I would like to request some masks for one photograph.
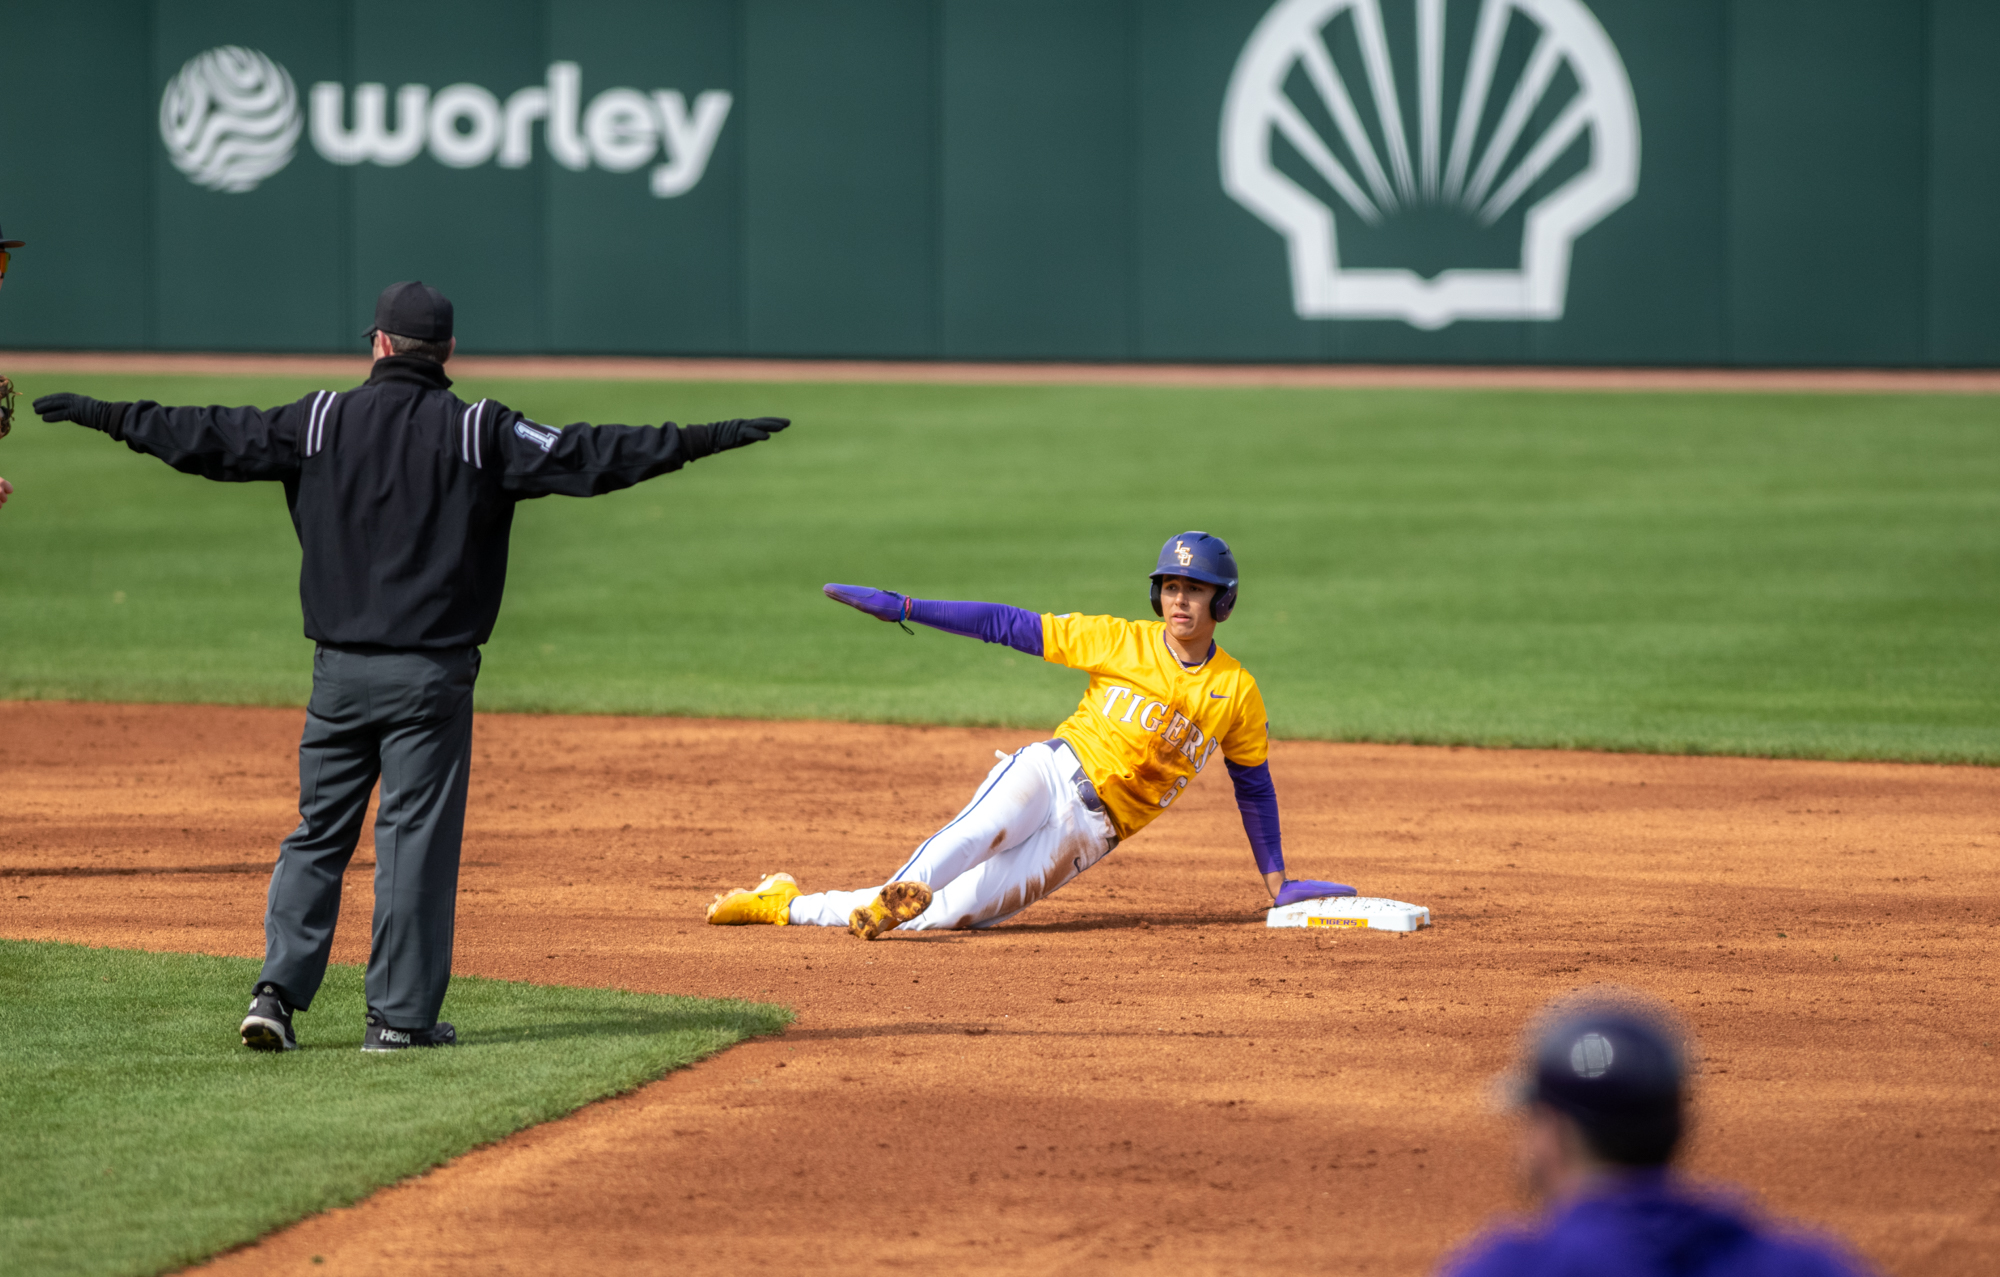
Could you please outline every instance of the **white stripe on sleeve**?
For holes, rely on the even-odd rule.
[[[303,453],[307,456],[317,455],[323,445],[323,426],[327,410],[334,396],[333,392],[321,391],[315,393],[312,406],[309,411],[308,426],[304,441]]]
[[[326,445],[327,428],[338,397],[337,392],[327,392],[319,417],[315,452],[323,451]]]
[[[477,468],[483,468],[483,451],[481,441],[484,413],[489,400],[483,399],[461,412],[461,458]]]

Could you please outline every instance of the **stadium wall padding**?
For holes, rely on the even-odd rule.
[[[1225,191],[1218,157],[1228,85],[1272,0],[487,0],[222,3],[191,0],[16,0],[0,33],[10,71],[0,81],[0,227],[25,240],[0,299],[0,348],[356,351],[382,284],[421,277],[454,297],[466,351],[986,359],[1349,361],[1691,365],[1992,366],[2000,361],[2000,7],[1989,0],[1416,0],[1322,0],[1327,59],[1361,105],[1372,150],[1394,159],[1386,118],[1401,111],[1411,156],[1426,105],[1417,9],[1440,15],[1440,163],[1486,6],[1505,9],[1495,83],[1525,80],[1544,36],[1586,11],[1615,49],[1638,116],[1637,192],[1572,239],[1558,318],[1458,318],[1448,323],[1302,315],[1287,237]],[[1331,209],[1342,268],[1384,268],[1434,282],[1453,269],[1523,269],[1522,218],[1598,157],[1587,133],[1490,229],[1410,185],[1377,225],[1357,215],[1288,136],[1269,162]],[[209,157],[205,187],[178,168],[161,122],[163,97],[209,49],[254,49],[291,79],[298,136],[289,159],[242,191],[212,188],[233,159]],[[353,128],[362,84],[381,84],[393,118],[401,85],[462,88],[454,135],[397,162],[334,163],[314,140],[314,85],[339,85],[342,128]],[[552,157],[549,123],[522,107],[533,155],[519,168],[478,157],[480,132],[524,88],[558,97],[557,63],[578,68],[577,130],[595,118],[599,132]],[[1283,90],[1358,183],[1362,162],[1302,60]],[[663,140],[726,96],[726,110],[696,182]],[[1507,164],[1556,131],[1575,59],[1560,62]],[[1371,97],[1365,12],[1380,12],[1395,98]],[[1476,123],[1490,142],[1505,108],[1498,89]]]

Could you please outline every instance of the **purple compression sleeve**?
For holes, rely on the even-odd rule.
[[[1225,764],[1232,780],[1240,813],[1259,871],[1263,873],[1283,872],[1284,865],[1275,788],[1270,775],[1268,762],[1252,766],[1243,766],[1225,759]]]
[[[944,601],[910,598],[906,613],[910,620],[957,635],[977,638],[990,643],[1001,643],[1038,658],[1043,655],[1042,619],[1039,614],[1008,605],[977,602]]]

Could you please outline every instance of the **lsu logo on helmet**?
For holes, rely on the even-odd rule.
[[[1177,539],[1175,543],[1175,554],[1180,565],[1184,567],[1189,566],[1193,560],[1193,551],[1186,546],[1183,541]]]

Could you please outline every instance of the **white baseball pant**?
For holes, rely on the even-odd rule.
[[[1002,755],[968,805],[954,819],[925,842],[888,881],[919,881],[933,889],[933,899],[926,911],[900,928],[904,930],[985,928],[1006,921],[1096,863],[1118,843],[1115,832],[1069,745],[1059,739],[1027,746],[1012,755]],[[792,925],[847,926],[851,912],[871,902],[880,886],[860,890],[824,892],[796,897],[788,908]]]

